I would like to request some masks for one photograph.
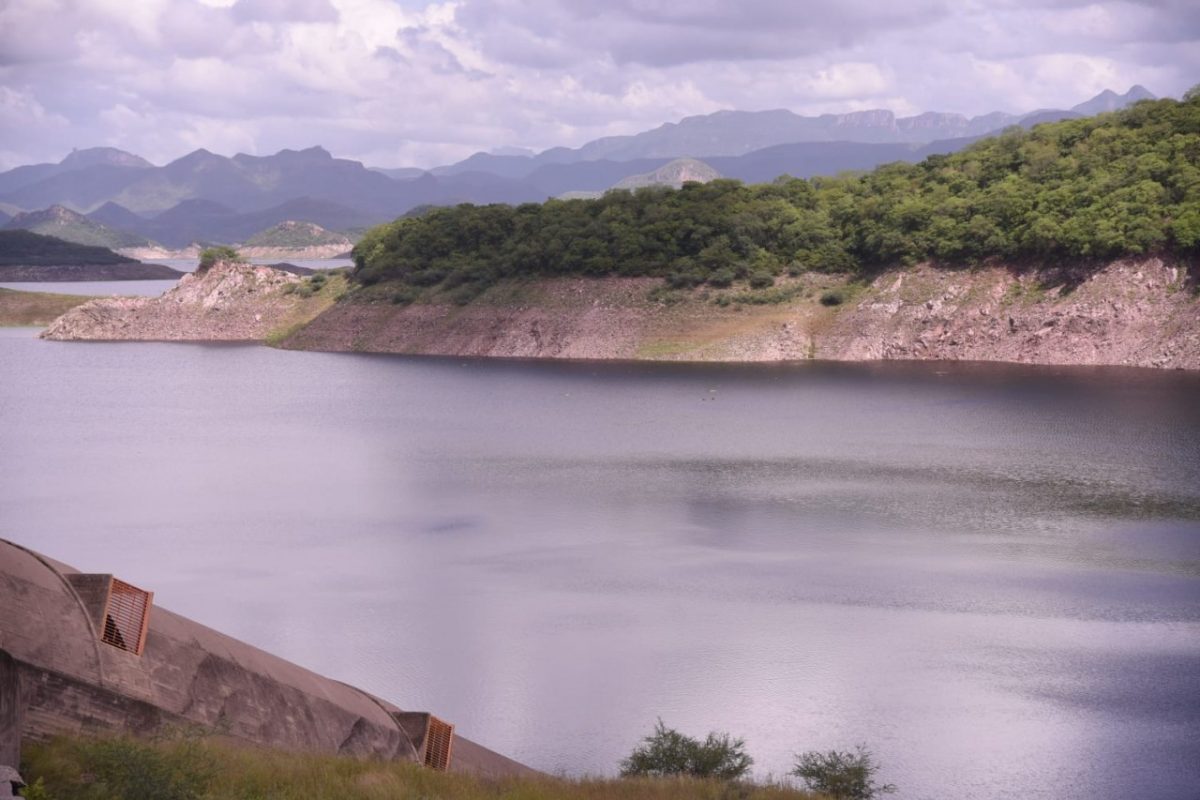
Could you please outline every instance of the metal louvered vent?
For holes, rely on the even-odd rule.
[[[447,771],[450,764],[453,739],[454,726],[435,717],[430,715],[426,734],[424,763],[427,767],[440,771]]]
[[[144,648],[153,593],[147,592],[113,577],[111,582],[104,615],[104,625],[101,640],[120,649],[139,655]]]

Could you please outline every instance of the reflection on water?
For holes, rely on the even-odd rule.
[[[281,352],[245,346],[63,344],[0,336],[0,527],[5,535],[86,569],[111,570],[155,590],[161,604],[411,708],[427,708],[459,724],[461,732],[548,771],[610,772],[657,718],[694,734],[718,727],[746,737],[760,775],[785,773],[796,750],[870,744],[906,798],[1194,798],[1200,773],[1200,414],[1197,374],[962,365],[801,365],[762,367],[502,363]]]

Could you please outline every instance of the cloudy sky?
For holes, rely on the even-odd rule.
[[[113,145],[163,163],[201,146],[226,155],[323,145],[336,154],[380,166],[434,165],[507,144],[532,148],[582,144],[598,136],[636,132],[687,116],[723,109],[787,108],[802,114],[887,107],[903,114],[931,110],[977,113],[1071,106],[1107,87],[1122,91],[1139,82],[1158,95],[1177,96],[1200,79],[1200,1],[1176,0],[1089,3],[1079,0],[452,0],[0,0],[0,170],[35,161],[57,161],[74,147]]]

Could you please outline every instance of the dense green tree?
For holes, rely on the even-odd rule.
[[[470,293],[507,277],[562,275],[660,276],[677,288],[752,278],[761,286],[778,273],[811,270],[865,274],[877,269],[929,260],[968,265],[987,259],[1097,259],[1159,251],[1200,251],[1200,89],[1193,89],[1181,100],[1144,101],[1122,111],[1003,132],[954,154],[933,156],[918,164],[890,163],[867,173],[801,180],[784,176],[769,184],[749,186],[730,180],[685,184],[679,191],[658,187],[609,192],[596,200],[550,200],[544,204],[439,207],[370,230],[355,248],[356,278],[365,283],[384,281]]]
[[[791,774],[802,779],[808,789],[838,800],[872,800],[883,794],[890,794],[897,791],[895,786],[888,784],[881,785],[874,782],[879,766],[864,745],[858,745],[854,751],[830,751],[826,752],[810,751],[798,754]]]
[[[746,776],[754,761],[746,752],[743,739],[733,739],[728,734],[712,732],[702,741],[682,734],[676,730],[667,728],[660,718],[653,732],[621,764],[621,775],[626,776],[648,776],[653,777],[684,776],[733,780]]]

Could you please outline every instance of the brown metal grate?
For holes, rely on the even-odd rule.
[[[425,741],[425,755],[424,762],[425,766],[440,771],[447,771],[450,764],[454,732],[454,726],[435,717],[430,714]]]
[[[113,577],[110,588],[104,616],[104,628],[101,641],[140,656],[144,647],[153,593],[147,592]]]

